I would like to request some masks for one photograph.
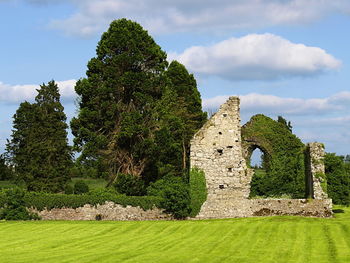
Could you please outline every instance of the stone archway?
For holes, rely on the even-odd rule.
[[[248,198],[250,193],[250,184],[253,172],[247,165],[247,159],[251,154],[254,148],[261,148],[270,159],[271,163],[280,165],[278,157],[283,153],[288,167],[298,166],[301,173],[305,176],[304,161],[304,144],[282,126],[264,115],[257,115],[241,128],[239,101],[239,97],[230,97],[226,103],[221,106],[218,112],[214,114],[194,136],[191,141],[190,168],[197,168],[204,171],[207,190],[207,199],[203,204],[197,218],[216,218],[241,217],[263,215],[302,215],[327,217],[331,215],[331,200],[327,199],[314,200],[311,204],[305,199],[257,199],[253,200]],[[304,176],[303,181],[302,192],[305,192]],[[279,136],[274,136],[275,132],[280,133]],[[293,159],[296,155],[302,159]],[[311,164],[317,159],[311,158]],[[310,172],[320,171],[315,168]]]
[[[299,138],[292,134],[286,126],[262,114],[259,114],[252,117],[241,129],[242,137],[242,145],[244,156],[247,162],[250,160],[250,155],[255,148],[261,149],[265,156],[265,160],[268,165],[267,170],[267,175],[264,181],[264,190],[259,192],[265,196],[274,196],[289,195],[295,198],[305,198],[305,177],[304,154],[304,145]]]

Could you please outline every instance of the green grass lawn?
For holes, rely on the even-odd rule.
[[[81,180],[85,182],[89,187],[90,190],[102,188],[105,188],[107,184],[107,181],[104,179],[85,178],[84,178],[72,178],[71,183],[70,181],[71,186],[74,186],[74,183],[79,180]]]
[[[222,220],[183,221],[105,222],[101,221],[96,222],[74,221],[0,222],[0,262],[151,262],[276,262],[280,263],[293,262],[307,263],[314,262],[318,263],[327,262],[350,262],[350,208],[342,208],[345,213],[337,213],[335,218],[327,219],[278,216],[278,217],[247,218]]]
[[[105,188],[107,184],[107,181],[103,179],[85,178],[72,178],[69,184],[73,187],[75,182],[79,180],[81,180],[85,182],[89,187],[90,190],[102,188]],[[12,181],[0,181],[0,189],[3,188],[11,188],[16,187],[16,184]],[[21,187],[25,188],[23,184]]]

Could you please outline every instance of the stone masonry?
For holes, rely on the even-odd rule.
[[[247,167],[246,161],[243,154],[241,135],[240,112],[239,106],[240,102],[238,97],[231,97],[220,108],[194,136],[191,142],[191,154],[190,156],[191,168],[198,168],[204,171],[206,180],[208,194],[206,202],[202,206],[201,210],[196,218],[219,218],[242,217],[258,215],[275,214],[282,214],[320,216],[327,216],[331,215],[331,200],[327,199],[322,199],[311,203],[304,199],[264,200],[255,199],[255,200],[248,199],[250,191],[250,184],[254,170]]]
[[[328,198],[328,196],[324,190],[322,188],[322,184],[326,184],[325,175],[325,171],[324,156],[325,154],[324,149],[324,145],[320,143],[314,142],[312,143],[308,143],[307,146],[307,152],[309,160],[309,174],[311,182],[312,188],[312,192],[311,194],[312,198],[317,199],[324,199]]]
[[[106,202],[103,204],[94,206],[87,204],[82,207],[75,208],[55,208],[48,210],[39,211],[35,209],[30,209],[30,211],[37,213],[44,220],[116,220],[121,221],[136,220],[134,221],[143,220],[169,220],[174,218],[171,215],[164,213],[162,209],[156,208],[144,211],[142,208],[129,206],[123,207],[122,205],[116,204],[112,202]]]

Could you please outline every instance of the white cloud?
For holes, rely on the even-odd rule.
[[[190,71],[204,75],[215,75],[226,79],[235,80],[268,80],[294,76],[310,76],[321,73],[325,71],[338,68],[342,63],[322,49],[317,47],[311,47],[300,44],[293,43],[281,37],[271,34],[250,34],[240,38],[231,38],[210,46],[194,46],[187,49],[182,54],[169,54],[169,59],[175,59],[186,65]]]
[[[284,98],[272,95],[266,95],[254,93],[239,96],[241,100],[241,109],[243,113],[251,113],[255,114],[257,113],[272,114],[276,116],[281,115],[285,115],[289,116],[302,115],[327,114],[346,110],[350,102],[350,92],[345,91],[326,98],[314,98],[310,99],[292,98]],[[228,99],[229,95],[219,96],[207,99],[203,99],[203,108],[206,109],[215,110]],[[343,96],[343,104],[339,104],[338,100],[341,93]]]
[[[293,131],[304,143],[308,142],[317,141],[325,143],[327,152],[335,152],[339,154],[350,154],[349,148],[350,138],[350,92],[344,91],[325,98],[299,99],[301,98],[284,98],[276,96],[258,94],[254,93],[240,96],[241,102],[241,112],[242,124],[249,120],[252,115],[261,113],[270,116],[275,119],[280,115],[286,117],[288,121],[292,121]],[[223,103],[227,100],[229,96],[219,96],[203,100],[203,108],[213,112]],[[340,98],[342,98],[342,103],[339,103]]]
[[[26,100],[30,101],[34,99],[37,94],[36,89],[39,89],[39,85],[11,85],[5,84],[0,82],[0,102],[20,102]],[[77,80],[67,80],[65,81],[58,81],[56,82],[59,88],[62,99],[70,100],[74,100],[76,96],[74,89],[75,84]]]
[[[76,6],[77,11],[69,17],[64,19],[52,21],[51,27],[61,30],[68,34],[84,36],[90,36],[101,31],[106,29],[111,20],[126,17],[138,21],[146,28],[154,33],[164,33],[178,31],[217,31],[247,28],[260,28],[266,26],[293,24],[302,24],[311,22],[336,12],[349,13],[350,7],[350,2],[346,0],[237,0],[194,0],[190,1],[184,0],[127,0],[65,0],[69,1]],[[51,1],[45,0],[26,0],[37,3],[48,3]]]

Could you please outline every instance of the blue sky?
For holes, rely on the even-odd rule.
[[[124,17],[139,22],[168,54],[169,60],[176,59],[183,63],[196,78],[205,109],[214,110],[230,95],[240,95],[241,101],[242,125],[254,114],[263,113],[273,118],[281,115],[292,122],[293,132],[305,142],[318,141],[326,143],[326,151],[341,154],[350,154],[350,39],[349,35],[350,21],[350,1],[346,0],[197,0],[127,0],[0,0],[0,153],[4,151],[6,140],[11,135],[12,117],[21,101],[33,100],[37,86],[52,79],[59,82],[66,113],[70,119],[76,113],[74,86],[76,80],[85,76],[86,64],[95,54],[95,49],[101,33],[105,31],[112,20]]]

